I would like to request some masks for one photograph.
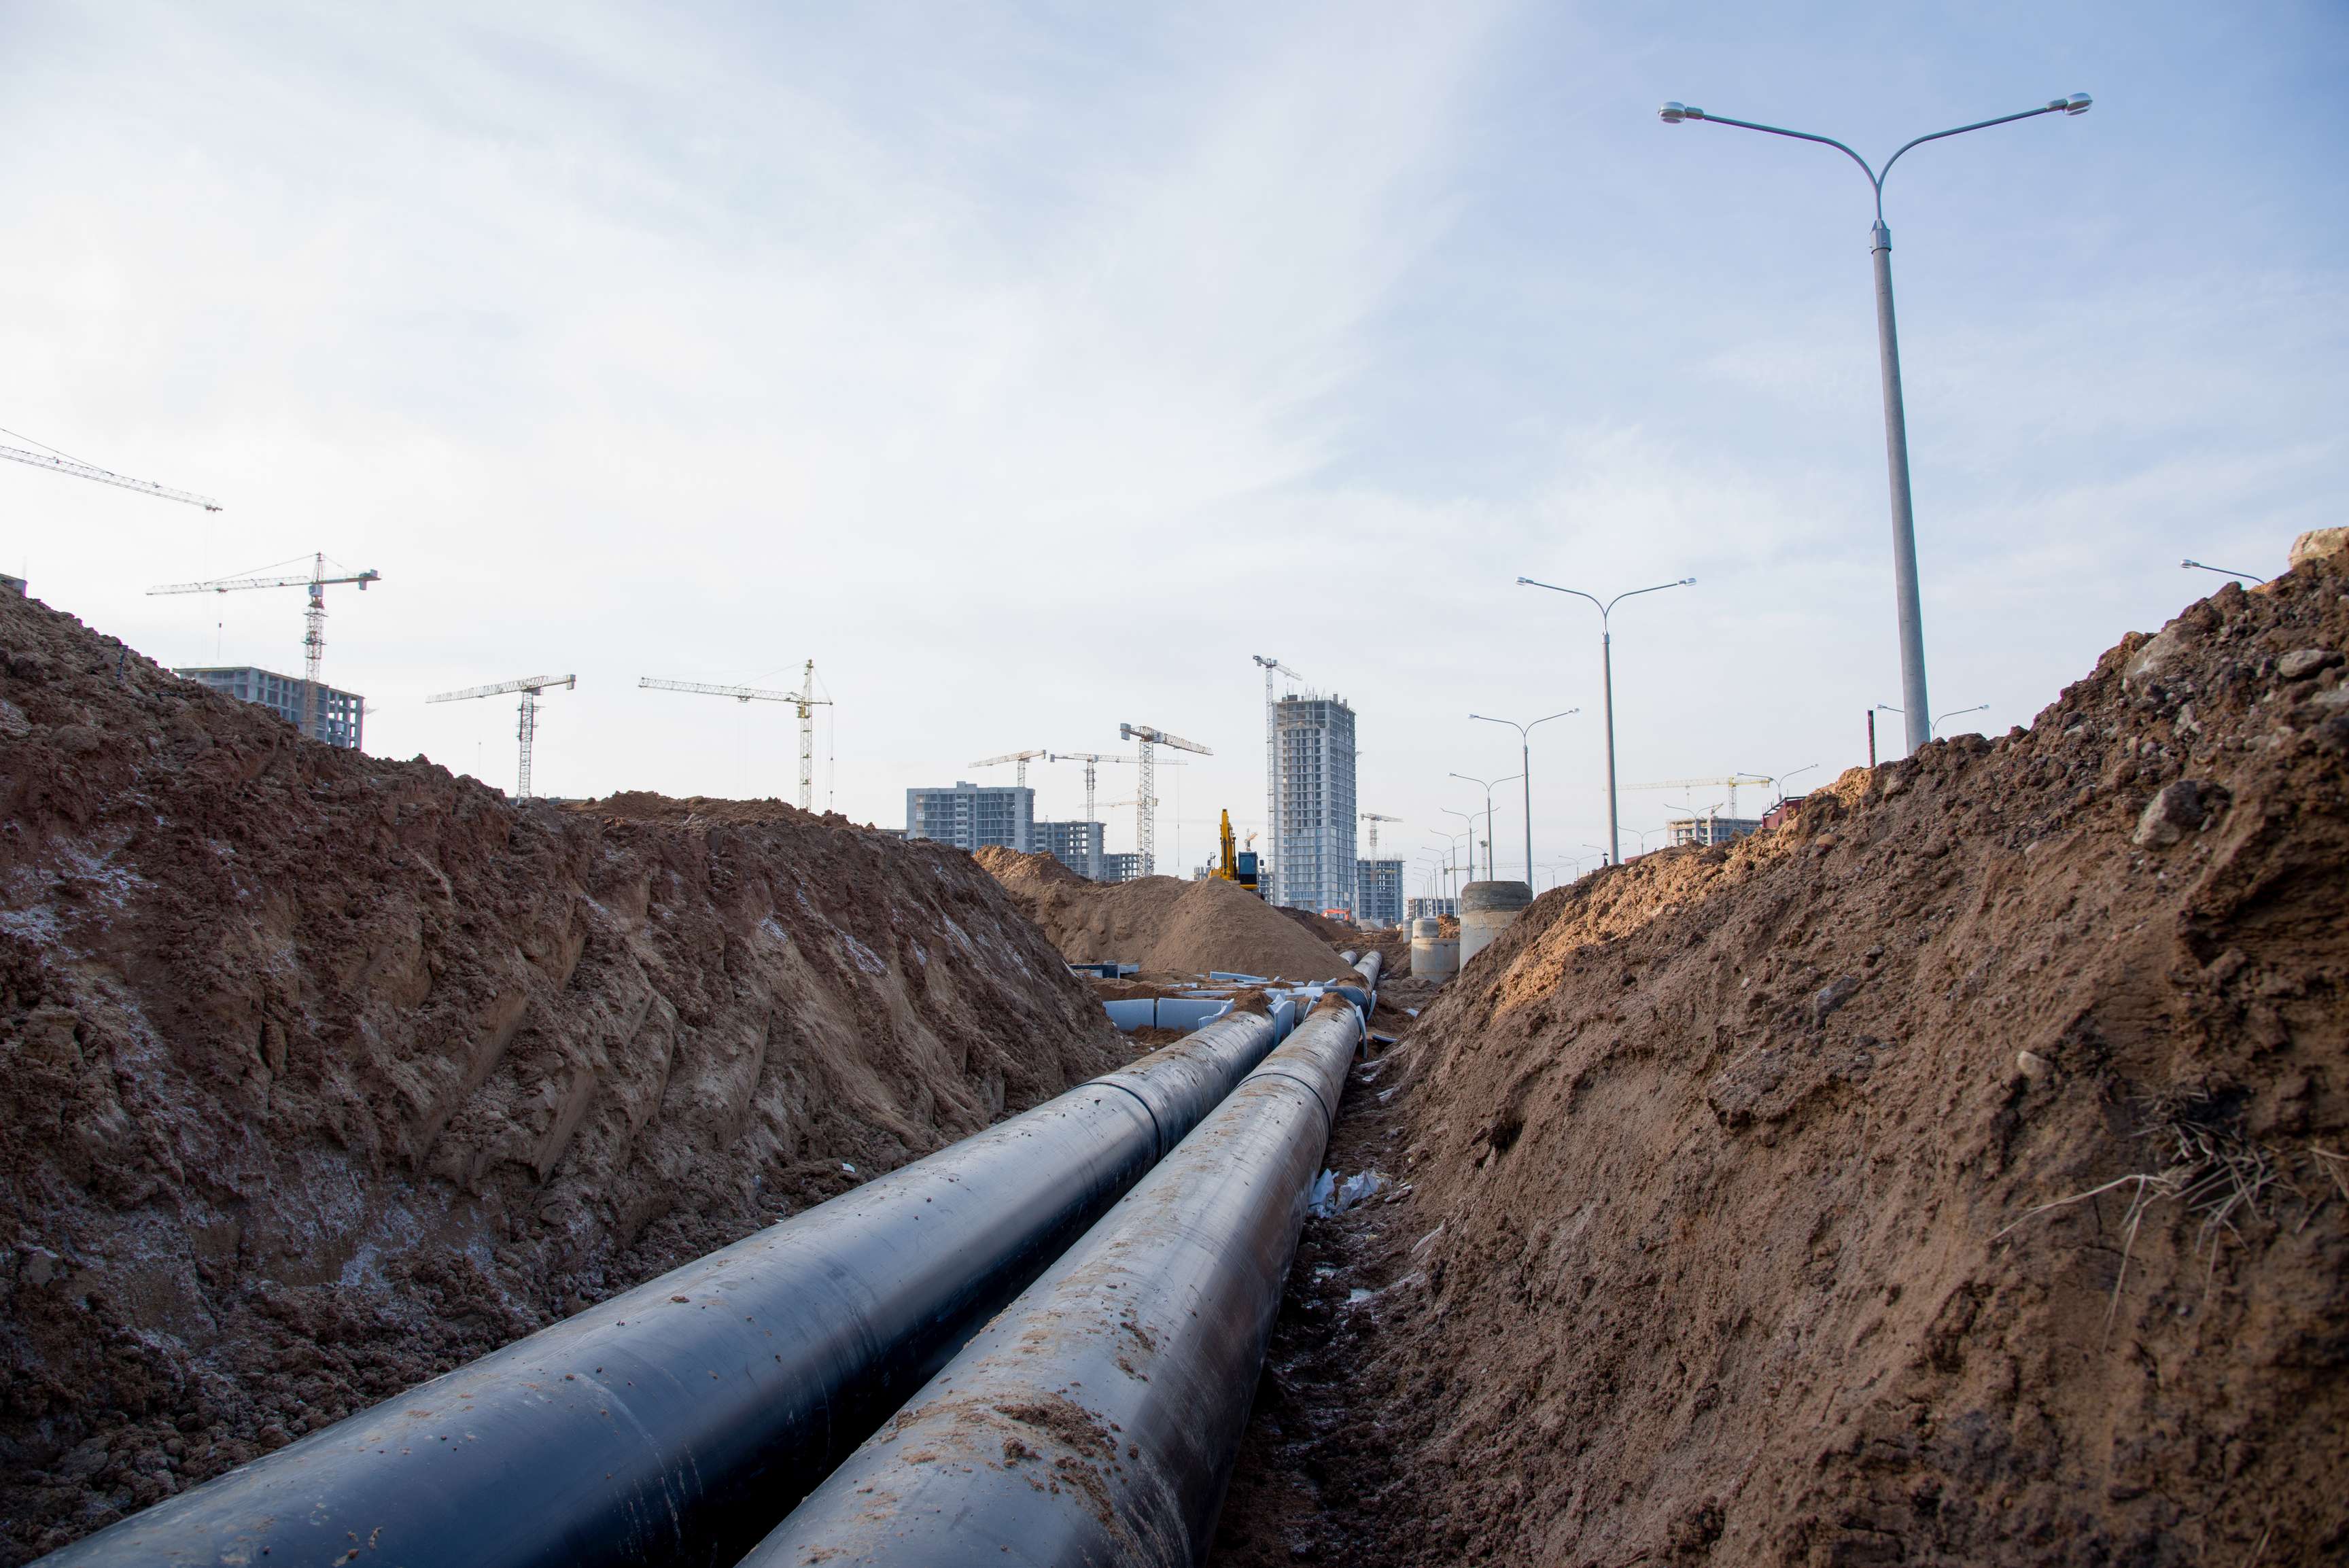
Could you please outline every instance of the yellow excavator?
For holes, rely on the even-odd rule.
[[[1213,879],[1235,882],[1247,891],[1261,896],[1257,869],[1257,857],[1252,850],[1241,851],[1237,849],[1227,809],[1221,812],[1220,859],[1209,871]]]

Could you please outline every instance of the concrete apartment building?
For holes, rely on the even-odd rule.
[[[1353,912],[1358,899],[1355,711],[1335,695],[1289,697],[1276,703],[1273,729],[1277,768],[1278,825],[1276,903],[1291,907]]]
[[[1030,853],[1034,847],[1034,789],[1021,786],[979,786],[959,780],[950,788],[907,789],[905,838],[942,841],[970,851],[993,844]]]
[[[363,737],[364,697],[322,685],[316,688],[318,712],[316,729],[308,728],[305,712],[306,682],[253,666],[176,668],[173,673],[231,696],[266,707],[315,738],[346,748],[360,749]]]
[[[1104,879],[1105,825],[1099,821],[1037,821],[1032,824],[1033,851],[1049,854],[1080,875],[1097,881]]]
[[[1368,929],[1384,929],[1401,925],[1404,916],[1403,861],[1397,858],[1357,861],[1357,891],[1354,907],[1357,923]]]

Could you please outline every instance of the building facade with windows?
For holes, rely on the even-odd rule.
[[[359,750],[363,741],[364,700],[361,696],[320,685],[316,688],[318,711],[314,729],[305,712],[309,683],[254,666],[176,668],[174,673],[231,697],[264,706],[305,733],[333,746]]]
[[[1356,923],[1367,929],[1384,929],[1400,925],[1403,918],[1403,861],[1399,859],[1357,861],[1357,893],[1354,907]]]
[[[1278,816],[1276,900],[1283,905],[1317,911],[1356,909],[1358,897],[1355,714],[1339,696],[1294,696],[1276,703],[1273,727]]]
[[[1033,789],[1020,786],[979,786],[959,780],[950,788],[909,789],[906,792],[906,838],[942,841],[970,851],[988,846],[1000,846],[1029,853],[1033,849]]]
[[[1103,855],[1106,826],[1099,821],[1042,821],[1032,823],[1033,852],[1049,854],[1077,874],[1096,880],[1104,880]]]

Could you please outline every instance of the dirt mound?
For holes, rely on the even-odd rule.
[[[1179,974],[1236,972],[1298,981],[1332,978],[1348,968],[1336,951],[1237,884],[1217,880],[1184,881],[1158,876],[1107,885],[1076,876],[1051,857],[991,848],[979,851],[979,863],[1003,884],[1070,962],[1133,962],[1146,971]]]
[[[1846,775],[1779,831],[1722,850],[1661,852],[1547,894],[1450,987],[1349,1104],[1333,1164],[1381,1167],[1416,1184],[1404,1197],[1309,1227],[1216,1562],[1229,1567],[1302,1557],[1396,1563],[2319,1562],[2349,1554],[2349,561],[2333,555],[2251,595],[2230,584],[2151,638],[2133,634],[2024,732],[1933,743],[1912,760]]]
[[[1059,1091],[1127,1056],[1089,993],[996,883],[960,854],[765,804],[622,799],[582,807],[519,806],[426,762],[397,763],[314,745],[263,710],[207,693],[36,603],[0,595],[0,1562],[17,1562]]]
[[[1363,934],[1353,925],[1330,919],[1314,911],[1280,905],[1278,913],[1298,924],[1316,939],[1338,950],[1359,945]]]

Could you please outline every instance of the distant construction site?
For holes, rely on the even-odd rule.
[[[2336,171],[2339,9],[1464,6],[264,8],[13,7],[0,117],[13,135],[0,383],[0,1568],[2253,1568],[2349,1563],[2349,570]]]

